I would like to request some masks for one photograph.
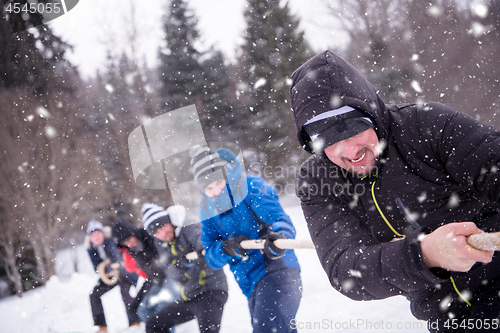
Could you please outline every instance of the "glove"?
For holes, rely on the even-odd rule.
[[[249,239],[248,237],[242,235],[240,236],[233,237],[227,240],[223,241],[222,246],[223,249],[226,254],[230,256],[237,256],[243,258],[241,257],[247,256],[246,255],[249,250],[241,247],[240,242]]]
[[[265,242],[263,251],[266,256],[270,259],[274,260],[280,258],[284,255],[285,249],[278,248],[274,243],[275,240],[280,239],[286,239],[287,237],[280,233],[276,232],[269,232],[264,238]]]

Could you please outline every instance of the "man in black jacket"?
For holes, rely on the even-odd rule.
[[[226,278],[223,270],[213,270],[206,262],[202,254],[203,246],[200,238],[201,234],[201,224],[188,215],[185,207],[181,205],[174,205],[165,210],[164,208],[155,204],[145,203],[142,208],[144,228],[155,238],[160,258],[167,266],[167,276],[178,282],[181,287],[179,297],[156,312],[147,320],[146,327],[146,333],[165,332],[174,327],[196,318],[201,332],[219,332],[223,309],[228,297],[228,288]],[[189,259],[185,257],[189,253],[198,253],[197,258]]]
[[[158,252],[155,244],[154,237],[150,236],[144,228],[137,228],[127,221],[118,221],[112,227],[113,238],[119,247],[127,249],[127,253],[136,261],[136,266],[142,273],[146,275],[145,281],[140,290],[137,294],[132,305],[136,310],[139,317],[142,321],[146,322],[150,315],[170,301],[173,301],[173,295],[172,286],[167,283],[164,271],[164,266],[160,261]],[[170,291],[167,293],[160,294],[166,298],[158,297],[162,290]]]
[[[334,288],[354,300],[381,299],[396,295],[404,295],[410,300],[412,313],[419,319],[427,320],[430,331],[453,331],[467,327],[475,332],[500,327],[500,257],[491,251],[478,251],[467,244],[466,237],[472,234],[500,230],[500,131],[442,104],[430,102],[399,105],[388,105],[383,102],[372,85],[350,64],[331,52],[325,51],[312,58],[293,73],[290,94],[293,118],[299,142],[305,150],[314,155],[302,164],[297,180],[297,191],[312,239],[315,244],[319,258]]]

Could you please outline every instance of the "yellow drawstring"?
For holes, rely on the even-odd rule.
[[[176,250],[175,246],[177,239],[175,238],[171,241],[167,243],[169,243],[171,247],[171,251],[174,256],[178,256],[177,250]]]
[[[392,231],[395,234],[400,237],[405,237],[405,235],[398,233],[393,227],[387,219],[381,210],[376,200],[374,192],[375,181],[374,181],[371,188],[372,196],[373,199],[376,207],[379,213],[385,222],[389,227]],[[450,276],[450,279],[452,283],[453,287],[455,291],[462,300],[469,306],[471,306],[471,304],[459,291],[452,276]]]
[[[469,306],[471,306],[471,304],[459,291],[452,276],[450,276],[450,279],[452,283],[453,287],[455,291],[462,300]]]
[[[387,224],[394,234],[400,237],[404,238],[406,236],[402,234],[401,234],[394,229],[394,228],[387,219],[381,210],[379,206],[375,197],[374,190],[374,188],[376,181],[374,181],[371,188],[372,197],[374,201],[376,207],[379,213],[385,222]]]

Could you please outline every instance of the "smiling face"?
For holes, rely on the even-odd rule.
[[[324,152],[328,159],[340,167],[361,177],[370,174],[376,165],[376,162],[379,156],[379,141],[375,131],[373,128],[369,128],[369,129],[354,136],[336,143],[324,149]]]

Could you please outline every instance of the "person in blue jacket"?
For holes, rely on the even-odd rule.
[[[276,190],[258,176],[246,176],[242,171],[241,161],[230,150],[223,148],[213,151],[209,147],[196,146],[190,150],[191,164],[196,182],[202,194],[202,199],[199,205],[202,224],[202,233],[201,238],[205,251],[205,258],[208,264],[215,269],[222,269],[227,263],[243,293],[247,297],[254,332],[297,332],[291,326],[291,320],[295,317],[300,303],[302,287],[300,273],[300,266],[293,250],[283,250],[274,245],[273,240],[285,238],[293,239],[296,232],[290,218],[283,210],[279,202]],[[245,250],[240,243],[249,239],[263,239],[264,249]]]
[[[139,318],[135,310],[132,305],[134,299],[129,292],[131,286],[136,283],[138,278],[136,274],[126,273],[124,269],[121,269],[117,283],[112,285],[105,284],[100,278],[90,295],[90,301],[92,314],[95,326],[99,326],[98,332],[107,332],[107,327],[101,296],[109,291],[118,285],[120,288],[123,301],[125,305],[130,327],[139,326]],[[111,237],[105,237],[104,228],[101,222],[95,220],[91,220],[88,225],[87,230],[86,245],[91,261],[96,272],[100,263],[108,259],[111,264],[121,262],[121,257],[116,245]]]

